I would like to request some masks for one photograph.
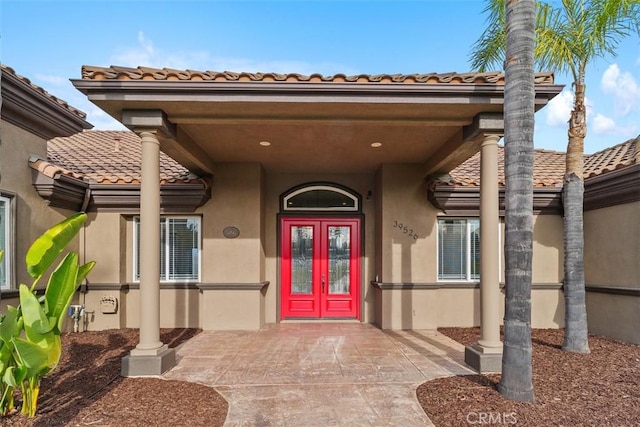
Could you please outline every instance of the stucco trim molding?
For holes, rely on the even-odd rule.
[[[77,211],[81,211],[89,186],[88,182],[63,174],[57,174],[52,178],[32,168],[32,182],[35,189],[39,196],[46,200],[49,206]]]
[[[429,185],[427,193],[428,199],[434,206],[447,214],[452,214],[466,216],[479,216],[480,192],[480,187],[467,187],[447,185]],[[562,187],[541,187],[539,188],[534,188],[533,205],[533,210],[534,214],[562,214]],[[505,188],[499,188],[499,214],[504,217],[505,201]]]
[[[544,289],[549,290],[563,290],[563,284],[561,283],[532,283],[532,289],[535,290],[540,290]],[[501,288],[505,287],[504,283],[501,283]]]
[[[79,289],[80,293],[85,293],[89,291],[107,290],[110,291],[126,291],[130,288],[128,283],[88,283],[86,284],[82,284]]]
[[[2,299],[17,298],[19,297],[19,291],[16,289],[4,289],[6,290],[1,290],[0,293],[2,297]]]
[[[139,213],[140,209],[140,184],[103,184],[91,183],[60,173],[51,178],[36,170],[32,170],[32,179],[33,185],[39,195],[51,206],[77,211],[100,212]],[[191,213],[204,204],[211,198],[211,187],[201,179],[196,182],[190,183],[166,183],[160,185],[160,195],[161,213]]]
[[[406,282],[400,283],[371,281],[371,285],[382,290],[412,290],[455,289],[480,289],[480,282],[447,282],[425,283],[416,283]],[[532,290],[559,290],[563,289],[563,283],[532,283]],[[506,283],[502,282],[500,284],[500,288],[504,289]]]
[[[83,130],[94,127],[84,119],[85,115],[81,112],[61,103],[43,90],[39,91],[32,85],[6,69],[3,65],[1,72],[2,114],[2,120],[6,121],[46,140],[60,136],[70,136]]]
[[[584,207],[585,211],[593,210],[611,206],[634,202],[640,200],[640,164],[631,166],[592,177],[585,180]]]
[[[475,282],[445,283],[419,283],[405,282],[401,283],[385,282],[378,282],[372,281],[371,284],[375,287],[382,290],[426,290],[449,289],[468,289],[479,288],[479,283]]]
[[[627,296],[640,297],[640,288],[621,287],[601,285],[586,285],[584,289],[588,292]]]
[[[198,283],[184,283],[164,282],[160,282],[160,291],[164,290],[187,289],[198,289]],[[127,283],[127,289],[138,290],[141,288],[139,282]]]
[[[81,285],[80,292],[83,293],[90,291],[121,291],[125,292],[131,290],[137,290],[141,287],[136,281],[131,283],[90,283]],[[198,289],[198,283],[184,283],[164,282],[160,282],[160,290],[181,289]]]
[[[256,283],[203,283],[197,284],[197,288],[202,291],[217,290],[255,290],[260,291],[264,288],[269,285],[270,281],[263,281]]]
[[[90,184],[91,198],[88,209],[89,211],[104,212],[137,213],[140,209],[140,184]],[[160,201],[161,213],[190,213],[206,203],[211,197],[211,189],[202,179],[195,183],[168,183],[160,185]]]

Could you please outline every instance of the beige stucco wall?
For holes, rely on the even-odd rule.
[[[585,281],[587,285],[615,288],[640,289],[640,222],[637,217],[640,212],[640,201],[585,212],[584,221],[585,247]],[[640,344],[640,297],[633,295],[620,295],[588,291],[586,299],[589,332],[620,340]]]
[[[403,283],[436,282],[436,217],[437,211],[427,199],[421,166],[402,164],[384,164],[379,172],[379,186],[377,192],[382,201],[378,238],[381,239],[381,271],[377,272],[382,282]],[[406,233],[403,227],[407,227]]]
[[[584,221],[585,250],[584,255],[586,283],[592,285],[601,285],[640,288],[640,202],[634,202],[585,212]]]
[[[380,228],[376,232],[382,254],[379,260],[381,271],[380,278],[382,282],[403,283],[433,283],[437,281],[437,217],[446,215],[438,210],[427,200],[420,167],[411,165],[383,165],[378,178],[378,191],[382,196]],[[534,235],[532,269],[533,268],[533,283],[560,283],[563,275],[562,269],[563,255],[562,217],[558,215],[534,215]],[[504,281],[504,257],[503,250],[504,222],[502,222],[500,247],[501,251],[501,280]],[[413,239],[397,226],[401,223],[418,234],[418,239]]]
[[[398,286],[414,284],[414,289],[375,289],[379,301],[375,301],[376,323],[386,329],[433,328],[443,326],[478,326],[480,322],[480,291],[463,284],[441,282],[437,281],[437,217],[446,215],[432,206],[427,200],[419,165],[383,165],[376,176],[376,190],[381,196],[378,226],[376,230],[376,244],[381,255],[377,261],[381,282]],[[563,325],[564,309],[561,291],[557,288],[562,278],[562,218],[558,215],[535,215],[534,220],[533,267],[532,314],[532,326],[537,327],[559,327]],[[504,281],[504,263],[503,242],[501,239],[501,280]],[[500,319],[504,317],[504,297],[501,298]],[[419,235],[417,240],[410,237],[411,230]],[[400,222],[410,230],[406,233],[399,226]],[[503,222],[501,238],[505,235]],[[546,284],[549,288],[540,287]]]
[[[383,329],[431,329],[439,327],[471,327],[480,325],[480,289],[474,288],[406,289],[392,289],[383,291],[376,288],[376,297],[380,299],[376,303],[376,324]],[[564,304],[561,290],[554,286],[547,288],[536,288],[532,290],[532,328],[555,328],[562,327],[564,323]],[[499,319],[504,319],[504,293],[501,293]]]
[[[586,297],[587,316],[589,332],[606,337],[640,345],[640,332],[638,328],[640,324],[640,297],[636,296],[610,294],[591,292],[587,292]]]
[[[384,165],[374,174],[290,174],[265,171],[257,164],[219,164],[213,183],[211,200],[195,212],[203,218],[202,282],[206,284],[253,284],[268,281],[269,285],[261,291],[245,289],[188,290],[161,288],[161,326],[187,325],[218,329],[252,328],[279,321],[279,260],[278,256],[280,195],[293,187],[312,182],[331,182],[348,187],[362,195],[363,226],[362,287],[362,320],[394,329],[479,325],[479,290],[470,288],[452,288],[379,291],[369,284],[377,275],[381,282],[397,284],[408,283],[437,285],[437,216],[442,215],[427,199],[420,168],[416,165]],[[89,279],[93,283],[119,284],[132,282],[132,214],[102,213],[91,215],[86,231],[86,260],[94,259],[99,263]],[[557,216],[536,216],[534,224],[534,284],[557,284],[561,281],[562,219]],[[113,327],[137,327],[139,304],[137,288],[119,292],[122,312],[117,316],[99,313],[99,298],[111,291],[90,291],[86,296],[87,310],[96,312],[90,328]],[[562,295],[556,288],[533,291],[533,323],[535,327],[558,327],[561,323]],[[235,239],[225,239],[221,232],[227,225],[240,228],[240,236]],[[406,234],[399,226],[400,222],[408,227]]]
[[[15,253],[13,258],[14,282],[12,287],[17,288],[19,283],[31,284],[32,280],[25,270],[24,259],[26,252],[34,240],[50,227],[61,221],[73,212],[49,207],[44,199],[39,196],[32,185],[31,169],[27,161],[32,154],[46,159],[46,141],[10,123],[0,120],[0,135],[2,139],[0,146],[0,189],[14,194],[15,212]],[[69,245],[69,250],[78,250],[78,238]]]
[[[533,283],[560,283],[563,278],[563,218],[559,215],[534,215],[534,225],[532,270],[532,279]]]
[[[203,215],[202,283],[256,283],[262,281],[264,267],[262,239],[262,223],[263,205],[262,201],[263,173],[261,165],[257,163],[222,163],[216,165],[212,188],[212,196],[210,201],[197,211]],[[229,240],[223,236],[223,229],[228,226],[236,226],[240,231],[239,237]]]
[[[104,283],[117,284],[132,281],[131,275],[127,276],[127,265],[131,264],[133,256],[132,247],[126,244],[132,245],[132,216],[123,216],[117,213],[107,212],[90,212],[82,236],[84,248],[84,262],[95,261],[96,264],[89,277],[89,283]]]
[[[200,317],[199,321],[201,326],[204,330],[250,330],[261,329],[265,323],[265,302],[264,293],[253,289],[243,289],[239,290],[225,289],[218,290],[206,290],[201,293],[200,302]]]
[[[262,170],[259,164],[218,164],[212,188],[212,199],[193,214],[202,216],[202,234],[201,283],[229,283],[233,284],[256,283],[262,281],[264,266],[262,240]],[[116,290],[91,290],[83,297],[87,310],[93,312],[88,329],[105,329],[113,327],[138,327],[140,302],[133,278],[133,223],[134,213],[123,214],[110,212],[91,213],[85,232],[85,259],[96,261],[96,266],[90,276],[90,283],[111,286]],[[172,289],[170,285],[161,285],[161,327],[202,327],[202,313],[209,313],[214,309],[202,301],[202,293],[198,288],[184,289]],[[116,295],[120,301],[118,314],[100,314],[99,299],[106,295]],[[233,316],[221,322],[230,328],[236,320],[242,324],[242,309],[245,305],[241,302],[234,308]],[[240,228],[240,236],[235,239],[226,239],[221,231],[228,225]],[[133,283],[132,289],[122,292],[116,289],[123,283]],[[165,215],[184,216],[166,211]],[[245,295],[251,292],[240,292]]]

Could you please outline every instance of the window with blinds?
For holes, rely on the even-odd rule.
[[[200,262],[201,238],[200,234],[201,226],[201,217],[162,217],[160,224],[160,280],[170,282],[191,282],[200,280]],[[140,221],[137,216],[134,220],[134,280],[139,281],[140,261],[139,253],[140,241]]]
[[[478,219],[438,219],[438,280],[445,281],[476,281],[480,279],[480,225]]]

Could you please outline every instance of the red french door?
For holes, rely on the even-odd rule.
[[[360,219],[356,218],[282,218],[281,226],[281,318],[357,318],[359,314],[360,294]]]

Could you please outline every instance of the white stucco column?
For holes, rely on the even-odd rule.
[[[501,135],[489,134],[484,136],[481,148],[480,216],[480,263],[481,329],[478,344],[485,352],[502,352],[502,346],[500,339],[500,300],[499,277],[499,211],[498,166],[498,142]]]
[[[499,273],[499,199],[498,176],[498,143],[501,134],[483,134],[481,145],[480,220],[480,305],[481,312],[480,337],[477,343],[465,349],[465,362],[480,372],[492,372],[501,371],[502,345],[500,338],[500,302]]]
[[[159,142],[154,132],[140,132],[142,148],[141,183],[140,200],[140,246],[139,250],[140,264],[140,304],[139,308],[140,322],[140,343],[131,351],[131,355],[156,355],[166,348],[160,340],[159,326],[160,322],[159,304],[160,290],[159,286],[160,276],[160,265],[159,261],[160,247],[160,181],[159,158]]]

